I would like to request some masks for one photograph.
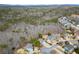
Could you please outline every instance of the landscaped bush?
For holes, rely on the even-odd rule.
[[[33,46],[40,47],[40,43],[37,39],[33,38],[32,37],[31,42],[33,45]]]

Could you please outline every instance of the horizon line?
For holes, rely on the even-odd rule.
[[[28,5],[26,6],[31,5],[40,5],[38,6],[43,5],[79,5],[79,4],[0,4],[1,5]]]

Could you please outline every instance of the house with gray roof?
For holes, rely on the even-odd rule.
[[[58,19],[59,23],[64,26],[64,27],[69,28],[71,27],[71,23],[69,21],[67,17],[62,17]]]
[[[70,44],[67,45],[67,43],[64,47],[65,52],[68,53],[72,53],[74,49],[74,46]]]
[[[33,48],[32,44],[28,43],[29,44],[25,44],[27,45],[23,48],[26,49],[31,55],[33,52]]]

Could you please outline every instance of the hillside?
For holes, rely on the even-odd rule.
[[[31,5],[29,6],[11,5],[0,5],[0,51],[4,51],[2,52],[0,52],[1,53],[13,53],[13,52],[12,48],[16,48],[16,49],[22,46],[20,46],[20,45],[30,41],[32,37],[33,38],[38,38],[39,36],[39,34],[48,34],[46,33],[60,34],[64,32],[64,29],[60,26],[58,22],[58,18],[60,18],[62,16],[70,17],[72,14],[76,14],[79,15],[79,6],[73,5],[48,5],[50,6],[46,5],[32,6]]]

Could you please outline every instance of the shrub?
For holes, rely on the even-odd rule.
[[[40,33],[38,33],[40,39],[41,37],[42,39],[42,34]]]
[[[5,44],[0,44],[0,48],[7,48],[9,46]]]
[[[32,37],[31,42],[33,45],[33,46],[40,47],[40,43],[37,39],[33,38]]]
[[[79,48],[77,48],[75,49],[74,50],[78,55],[79,53]]]
[[[50,36],[51,34],[49,31],[47,35]]]

